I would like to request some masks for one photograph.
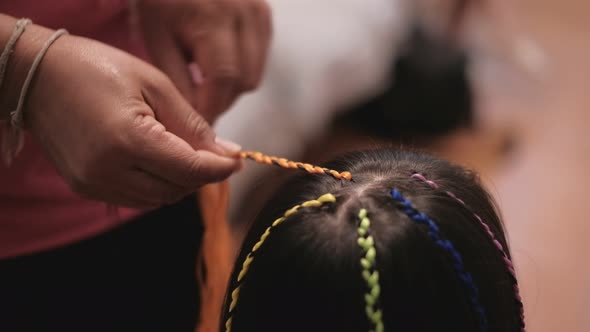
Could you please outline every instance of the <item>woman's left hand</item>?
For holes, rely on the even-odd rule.
[[[147,48],[154,63],[170,77],[180,91],[197,111],[210,122],[214,121],[218,116],[230,106],[241,93],[254,89],[260,82],[263,72],[268,47],[272,32],[271,14],[270,9],[265,0],[137,0],[137,12]]]

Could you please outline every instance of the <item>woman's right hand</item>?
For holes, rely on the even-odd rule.
[[[76,193],[112,204],[134,207],[147,207],[174,202],[204,184],[224,179],[240,168],[241,162],[234,156],[240,148],[228,142],[218,141],[208,123],[188,104],[165,74],[152,66],[124,52],[95,41],[75,36],[62,36],[49,48],[38,69],[30,89],[24,111],[24,124],[43,147],[48,157]],[[29,39],[29,51],[21,54],[31,54],[32,45],[47,40],[51,31],[35,26],[28,29],[18,42],[26,45]]]

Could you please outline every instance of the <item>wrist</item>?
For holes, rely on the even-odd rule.
[[[8,119],[10,112],[14,111],[17,105],[21,90],[29,70],[36,56],[48,38],[52,35],[53,31],[37,25],[31,24],[26,29],[16,43],[7,65],[3,84],[0,90],[0,120],[4,120]],[[4,15],[0,15],[0,44],[2,48],[10,37],[16,23],[16,19]]]

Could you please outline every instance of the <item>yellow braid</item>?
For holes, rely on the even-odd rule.
[[[257,243],[253,247],[249,254],[246,257],[237,278],[238,286],[237,285],[231,293],[232,299],[229,308],[229,318],[227,319],[225,324],[226,332],[231,332],[231,327],[233,315],[232,315],[238,301],[241,284],[241,282],[247,273],[251,264],[254,259],[254,253],[262,246],[266,239],[270,234],[272,228],[277,226],[287,219],[287,218],[295,213],[302,207],[319,207],[328,202],[335,202],[336,198],[333,194],[327,193],[314,200],[307,201],[295,206],[284,213],[284,215],[275,220],[264,232]]]

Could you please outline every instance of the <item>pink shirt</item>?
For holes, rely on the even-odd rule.
[[[31,253],[63,245],[99,234],[141,213],[140,211],[120,208],[117,213],[109,212],[104,203],[82,199],[72,192],[53,166],[44,156],[42,150],[32,137],[27,135],[24,148],[9,169],[0,162],[0,259]],[[129,26],[130,17],[127,5],[129,0],[68,0],[54,1],[21,0],[0,2],[0,12],[16,17],[29,17],[35,23],[52,28],[67,28],[71,34],[86,36],[112,45],[144,58],[145,53],[138,38],[133,38]]]

